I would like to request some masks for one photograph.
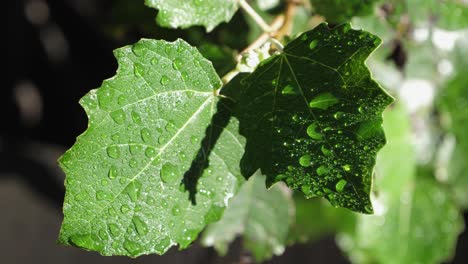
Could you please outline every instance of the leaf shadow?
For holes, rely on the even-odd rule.
[[[205,135],[201,142],[200,148],[194,158],[189,169],[185,172],[180,185],[183,186],[185,190],[189,192],[189,198],[193,205],[196,205],[196,197],[198,181],[203,174],[204,170],[209,166],[209,156],[221,134],[228,124],[231,117],[231,108],[233,104],[232,100],[225,98],[221,98],[216,105],[217,112],[213,116],[209,125],[205,131]]]

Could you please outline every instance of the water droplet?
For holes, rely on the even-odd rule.
[[[318,95],[312,99],[309,103],[309,107],[312,108],[316,108],[320,109],[325,110],[339,102],[339,101],[335,96],[328,92],[327,93],[323,93]]]
[[[299,94],[296,88],[290,84],[286,85],[282,90],[281,93],[284,95],[294,95]]]
[[[145,128],[141,129],[140,133],[141,137],[144,142],[148,142],[151,141],[151,133],[149,129],[148,128]]]
[[[107,186],[109,183],[110,182],[106,179],[102,179],[101,181],[101,185],[103,186]]]
[[[181,73],[182,77],[184,80],[188,80],[189,76],[188,72],[185,71]]]
[[[131,116],[132,116],[132,120],[137,124],[141,124],[142,122],[140,115],[139,116],[138,112],[134,111],[132,111]]]
[[[172,211],[172,215],[176,216],[180,214],[181,210],[179,206],[180,205],[176,205],[172,208],[171,213]]]
[[[157,65],[159,61],[157,61],[159,60],[155,57],[151,59],[150,63],[155,66],[156,65]]]
[[[351,166],[348,164],[344,165],[341,167],[345,170],[343,171],[349,172],[351,170]]]
[[[170,132],[175,130],[175,126],[173,122],[171,121],[170,121],[166,124],[165,129],[167,132]]]
[[[186,158],[186,154],[183,152],[179,152],[179,157],[180,161],[184,161]]]
[[[331,155],[332,154],[331,150],[327,149],[325,145],[322,145],[321,148],[322,153],[327,156]]]
[[[126,97],[123,95],[119,95],[117,99],[117,103],[121,106],[123,106],[126,102]]]
[[[135,158],[131,158],[129,161],[129,165],[132,169],[133,168],[137,167],[138,163],[138,162]]]
[[[111,118],[113,119],[115,123],[120,124],[120,125],[125,123],[126,118],[125,116],[125,112],[121,109],[114,111],[110,113]]]
[[[122,205],[120,209],[121,212],[125,214],[129,212],[130,211],[130,207],[127,205]]]
[[[180,70],[182,68],[183,64],[183,63],[182,59],[178,58],[176,58],[173,62],[173,64],[172,65],[175,70]]]
[[[168,203],[164,198],[161,202],[161,206],[164,208],[168,208],[169,204]]]
[[[98,233],[99,237],[103,240],[107,240],[108,239],[108,235],[106,231],[104,229],[101,229],[101,231],[100,229]]]
[[[199,140],[199,138],[195,136],[191,136],[190,140],[192,144],[197,144]]]
[[[142,184],[141,182],[137,180],[134,180],[130,182],[125,189],[125,191],[130,198],[132,202],[136,202],[139,198],[141,193]]]
[[[311,49],[311,50],[315,48],[318,44],[318,40],[314,40],[312,41],[311,41],[309,45],[309,49]]]
[[[123,246],[131,256],[136,256],[143,252],[142,247],[136,242],[132,241],[128,239],[126,239],[123,244]]]
[[[364,150],[367,151],[371,148],[370,147],[366,145],[366,146],[363,147]]]
[[[304,167],[309,167],[311,164],[311,155],[307,154],[302,156],[301,156],[299,160],[299,164]]]
[[[108,177],[111,179],[115,179],[118,175],[118,171],[116,167],[115,166],[111,166],[108,172]]]
[[[82,191],[76,195],[75,198],[78,201],[83,201],[87,199],[88,199],[88,194],[84,191]]]
[[[116,159],[120,157],[120,150],[118,146],[111,146],[107,147],[107,155],[111,158]]]
[[[326,166],[322,165],[319,167],[318,167],[316,171],[319,176],[321,176],[326,174],[330,171],[329,170]]]
[[[139,42],[137,43],[135,43],[132,47],[132,51],[135,55],[139,57],[144,55],[144,52],[145,48],[143,44],[144,43]]]
[[[97,191],[96,194],[96,199],[100,201],[105,200],[110,200],[112,198],[111,194],[108,193],[104,191]]]
[[[101,241],[97,236],[97,235],[86,234],[84,235],[79,234],[75,235],[71,235],[69,239],[71,243],[72,244],[78,247],[94,250],[98,251],[102,249],[103,245],[102,246]]]
[[[153,197],[148,197],[146,201],[147,204],[150,205],[154,205],[156,201],[155,200]]]
[[[340,112],[337,112],[333,115],[336,120],[339,120],[343,118],[345,114],[344,113],[339,111]]]
[[[351,28],[350,24],[348,23],[349,24],[344,24],[342,29],[343,31],[343,33],[347,33]]]
[[[343,179],[342,179],[340,180],[339,180],[335,187],[337,192],[342,192],[344,189],[347,183],[347,181]]]
[[[119,140],[120,139],[120,135],[119,134],[115,134],[111,136],[112,141],[114,141],[114,142]]]
[[[111,236],[116,237],[120,234],[120,230],[117,224],[114,224],[112,223],[108,225],[108,228],[110,232]]]
[[[148,227],[146,223],[138,216],[134,215],[132,219],[132,223],[134,224],[135,229],[139,235],[146,235],[148,232]]]
[[[143,65],[139,64],[135,64],[134,67],[134,75],[138,77],[142,77],[144,72],[145,72],[145,69]]]
[[[318,126],[314,123],[308,126],[306,131],[309,137],[316,140],[321,140],[323,137],[324,136],[320,133],[316,131],[317,127]]]
[[[152,147],[147,147],[145,151],[145,155],[149,158],[151,158],[155,156],[156,156],[156,149]]]
[[[129,146],[129,150],[132,155],[134,155],[140,152],[142,148],[141,145],[134,143],[130,143]]]
[[[171,241],[167,236],[159,241],[155,247],[155,251],[159,254],[163,254],[168,248],[171,244]],[[199,0],[197,1],[202,1],[200,0]]]
[[[168,84],[170,80],[169,77],[168,77],[165,75],[163,75],[160,80],[160,82],[162,85],[166,85]]]
[[[108,214],[111,216],[116,216],[116,210],[115,209],[111,207],[111,208],[108,209]]]
[[[358,108],[359,113],[363,114],[365,112],[366,106],[364,105],[360,105]]]
[[[160,173],[161,180],[165,183],[170,183],[168,184],[176,183],[179,175],[178,170],[176,166],[170,163],[165,163],[162,167]]]

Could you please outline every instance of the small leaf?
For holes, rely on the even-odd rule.
[[[197,50],[181,40],[170,43],[164,41],[142,40],[131,46],[126,46],[115,51],[119,66],[116,76],[103,82],[101,87],[88,93],[80,102],[89,116],[89,127],[77,140],[74,146],[61,157],[60,164],[66,174],[66,195],[63,209],[64,218],[58,242],[68,245],[72,244],[85,249],[98,251],[104,255],[125,255],[133,257],[151,253],[164,254],[172,245],[179,244],[181,249],[187,247],[207,224],[218,219],[227,203],[243,181],[238,166],[244,148],[243,139],[237,134],[238,126],[235,119],[228,123],[227,106],[214,95],[214,90],[222,85],[210,62],[203,58]],[[213,147],[216,140],[221,141]]]
[[[242,186],[238,194],[230,201],[229,205],[220,221],[209,225],[203,235],[202,242],[205,246],[214,246],[220,254],[224,255],[227,251],[229,243],[233,241],[237,235],[242,235],[245,248],[249,250],[258,262],[268,259],[283,252],[285,245],[294,210],[290,195],[285,186],[275,185],[268,191],[265,186],[265,177],[258,173],[256,173]]]
[[[386,141],[381,127],[382,121],[381,112],[393,101],[372,78],[364,62],[367,57],[381,42],[378,38],[364,31],[351,30],[348,23],[330,30],[324,23],[315,29],[303,34],[285,46],[284,52],[273,56],[264,62],[251,74],[240,75],[232,81],[239,84],[225,87],[222,91],[224,95],[238,101],[233,114],[240,122],[240,133],[247,138],[246,150],[241,163],[243,176],[249,177],[259,168],[267,177],[268,186],[278,181],[284,181],[292,188],[300,190],[308,197],[316,195],[326,197],[333,205],[345,207],[359,212],[372,213],[372,207],[369,197],[376,154]]]
[[[158,24],[164,27],[177,28],[187,28],[196,25],[205,26],[208,32],[220,23],[229,21],[237,10],[237,0],[154,0],[145,0],[145,4],[150,7],[155,8],[159,10],[157,17]]]

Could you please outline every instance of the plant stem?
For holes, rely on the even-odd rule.
[[[273,30],[255,10],[248,4],[246,0],[238,0],[238,2],[241,8],[251,17],[264,32],[272,32]]]

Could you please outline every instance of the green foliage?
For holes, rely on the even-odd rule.
[[[143,39],[131,46],[126,46],[115,51],[119,66],[115,76],[103,82],[100,88],[91,91],[79,101],[89,117],[89,126],[72,148],[61,157],[60,164],[67,176],[63,223],[58,242],[109,255],[136,256],[153,253],[162,254],[176,244],[181,249],[188,247],[206,226],[201,244],[214,247],[223,255],[237,235],[241,238],[242,246],[260,262],[282,253],[286,245],[319,239],[325,235],[337,234],[339,245],[352,261],[358,263],[438,263],[449,259],[463,225],[458,207],[468,207],[468,177],[467,172],[468,140],[466,131],[468,96],[466,43],[458,44],[453,52],[440,51],[433,42],[437,28],[456,29],[467,27],[466,5],[459,1],[415,0],[360,1],[318,0],[297,3],[275,0],[244,1],[239,5],[243,10],[234,16],[240,2],[236,0],[145,0],[147,6],[157,9],[157,22],[161,27],[184,28],[179,30],[157,27],[152,20],[152,10],[140,5],[119,1],[113,13],[122,15],[118,24],[107,28],[120,38],[133,26],[156,38],[175,39],[183,37],[197,49],[180,40],[173,42]],[[413,91],[401,82],[418,77],[435,87],[436,100],[408,113],[403,105]],[[391,89],[398,102],[381,114],[393,100],[375,80]],[[428,35],[423,42],[413,34],[412,28],[427,30]],[[261,22],[286,21],[271,32]],[[382,43],[382,38],[385,44],[367,61],[375,79],[364,62]],[[441,68],[450,69],[453,64],[453,75],[442,74]],[[350,20],[362,30],[351,29]]]
[[[325,17],[326,21],[333,24],[338,24],[350,21],[351,18],[355,16],[363,16],[372,13],[374,4],[377,0],[314,0],[310,0],[315,12]]]
[[[186,248],[206,224],[219,218],[227,201],[235,192],[242,180],[236,167],[243,150],[243,139],[237,135],[237,126],[234,120],[229,124],[221,135],[217,135],[222,142],[213,149],[201,148],[201,144],[212,144],[219,126],[227,126],[221,109],[214,119],[218,100],[213,91],[222,85],[210,63],[201,56],[197,50],[180,40],[172,43],[152,40],[142,40],[134,45],[115,50],[115,55],[119,62],[119,68],[115,77],[104,81],[99,89],[90,91],[81,101],[90,119],[87,131],[79,137],[75,145],[61,158],[60,163],[67,176],[67,191],[64,204],[64,220],[59,239],[62,244],[71,244],[87,249],[99,251],[102,255],[122,255],[135,256],[152,253],[163,254],[171,245],[179,244],[181,248]],[[195,205],[189,198],[186,189],[197,193]],[[209,167],[205,171],[202,163],[209,152]],[[192,160],[200,150],[202,159]],[[199,182],[185,182],[195,176]],[[202,142],[206,131],[207,142]],[[212,126],[207,129],[211,119]]]
[[[213,30],[213,28],[222,22],[226,22],[230,20],[238,8],[236,0],[157,0],[145,0],[145,4],[150,7],[155,8],[159,10],[156,21],[161,26],[173,28],[185,28],[197,25],[201,25],[205,27],[208,32]]]
[[[250,251],[258,262],[271,258],[273,254],[281,254],[284,250],[290,225],[292,221],[293,211],[291,196],[287,188],[283,185],[275,184],[271,189],[267,190],[265,186],[265,177],[259,173],[256,173],[243,185],[239,192],[230,202],[228,207],[220,221],[209,225],[203,235],[202,243],[207,246],[214,246],[222,256],[227,253],[229,243],[232,242],[237,235],[243,235],[243,239],[244,247]]]
[[[463,222],[456,206],[452,199],[449,191],[436,182],[433,176],[420,171],[416,171],[416,163],[410,140],[410,132],[409,121],[404,110],[400,106],[385,113],[384,117],[386,121],[384,125],[388,143],[379,154],[376,173],[376,190],[378,195],[373,203],[379,208],[375,215],[355,215],[355,226],[342,227],[343,232],[339,236],[339,245],[349,254],[352,261],[358,263],[439,263],[449,258],[454,250],[457,237],[463,229]]]
[[[242,174],[247,177],[260,168],[267,177],[268,186],[277,181],[284,181],[292,188],[300,190],[307,196],[325,196],[333,205],[346,207],[359,212],[372,213],[372,206],[369,199],[372,174],[376,154],[385,142],[382,127],[381,112],[392,100],[371,77],[364,63],[365,58],[381,43],[378,38],[364,31],[351,30],[348,23],[330,30],[323,24],[313,30],[303,34],[288,44],[281,53],[266,60],[250,75],[237,78],[240,85],[232,85],[222,90],[223,94],[237,101],[232,114],[240,121],[240,133],[247,138],[246,150],[242,160]]]

